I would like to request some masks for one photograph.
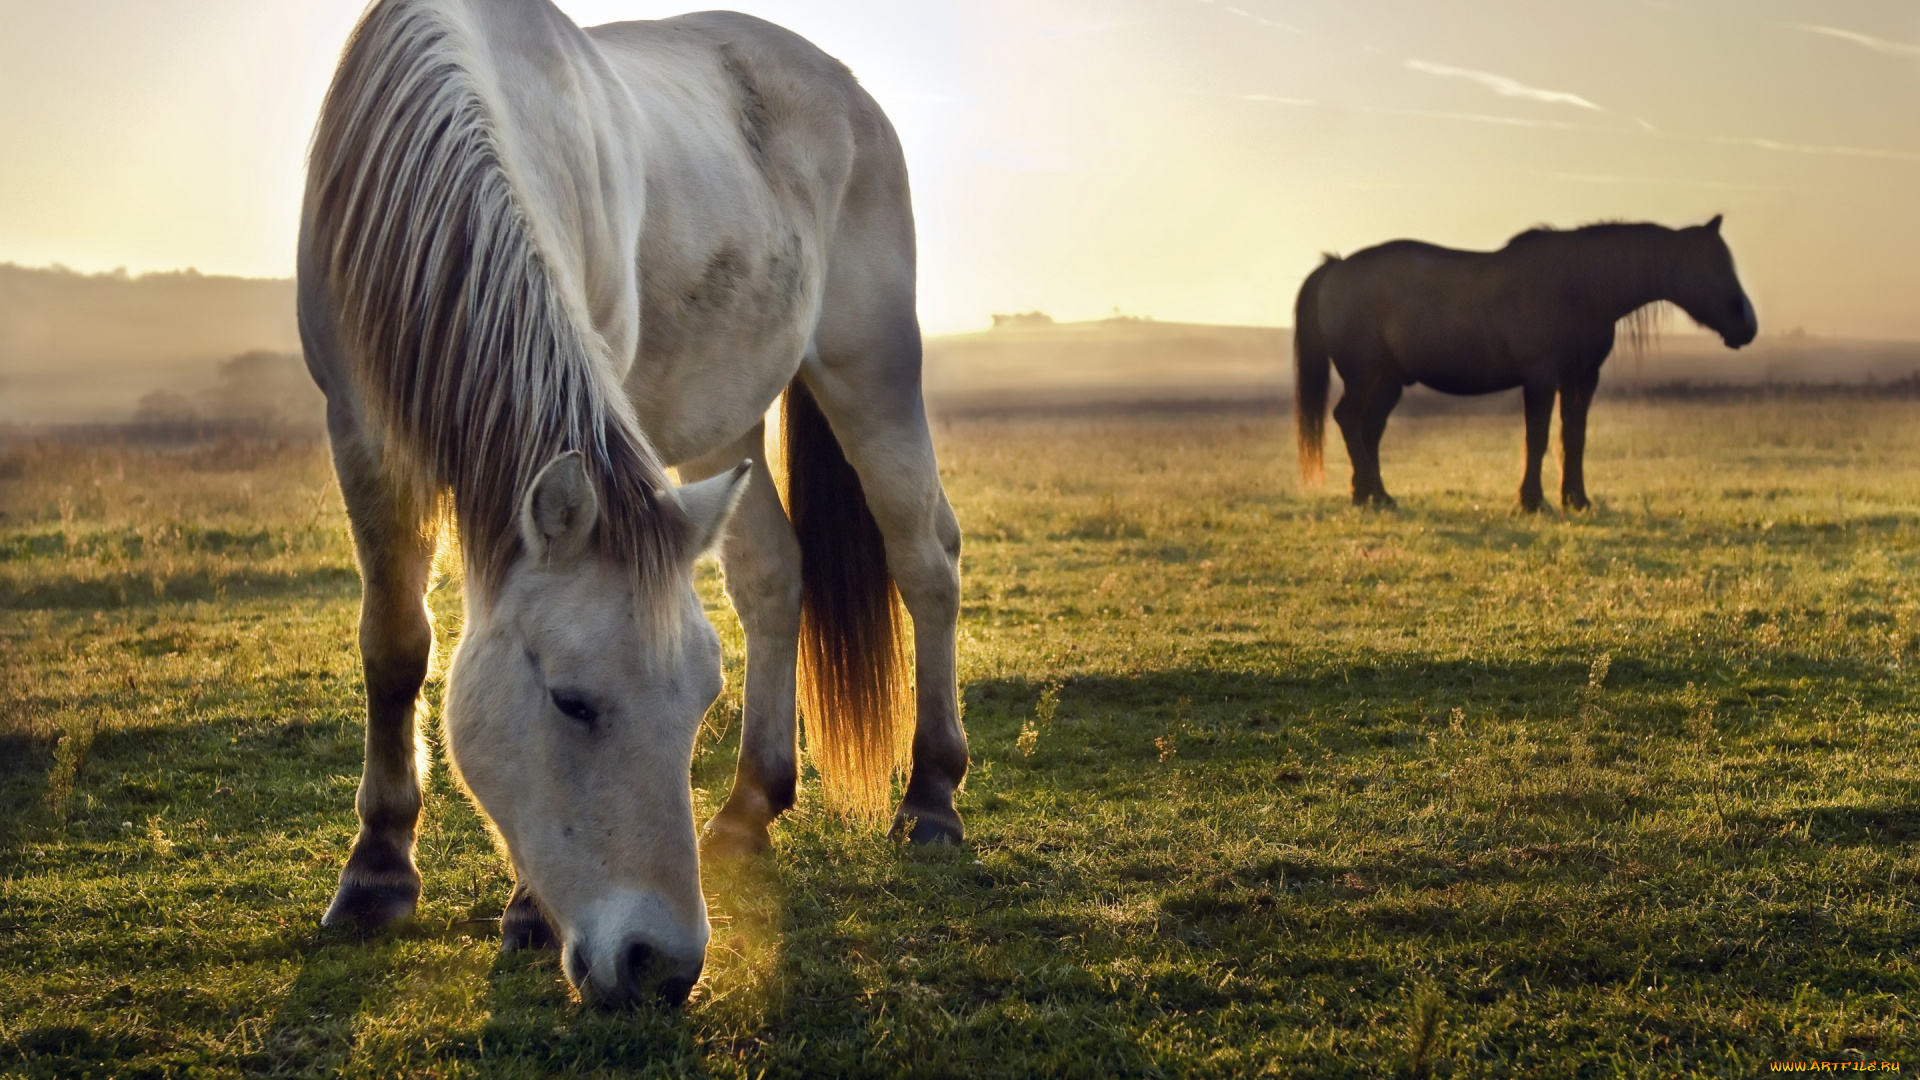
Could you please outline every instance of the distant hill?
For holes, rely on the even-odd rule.
[[[142,399],[161,389],[195,395],[220,383],[218,365],[248,352],[299,353],[293,281],[209,276],[190,271],[136,276],[121,274],[86,275],[62,269],[34,269],[0,263],[0,423],[68,423],[130,419]]]
[[[1176,323],[1124,317],[1093,322],[1055,324],[1036,312],[1017,316],[996,316],[996,328],[984,332],[934,337],[925,342],[924,386],[934,408],[965,411],[1006,407],[1119,406],[1275,399],[1291,393],[1291,332],[1285,329]]]
[[[92,423],[161,418],[243,419],[302,424],[316,423],[320,401],[300,364],[293,281],[209,276],[190,271],[134,276],[0,265],[0,424]],[[1280,403],[1292,394],[1291,330],[1284,328],[1219,326],[1125,318],[1059,324],[1040,312],[995,316],[995,329],[926,339],[925,387],[930,406],[947,411]],[[1920,343],[1824,339],[1801,334],[1767,335],[1737,354],[1699,333],[1675,331],[1638,358],[1622,348],[1604,370],[1602,393],[1675,384],[1715,385],[1888,383],[1920,376]],[[1409,394],[1412,407],[1476,407],[1417,390]]]

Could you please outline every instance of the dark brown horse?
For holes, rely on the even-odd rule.
[[[1449,394],[1476,395],[1522,387],[1525,405],[1527,461],[1519,499],[1528,512],[1542,505],[1541,468],[1556,393],[1562,410],[1562,503],[1573,510],[1589,507],[1582,474],[1587,415],[1602,364],[1614,348],[1617,323],[1651,304],[1670,301],[1737,350],[1757,336],[1757,317],[1737,277],[1717,216],[1706,225],[1675,230],[1652,224],[1597,224],[1570,231],[1535,229],[1521,233],[1497,252],[1469,252],[1401,239],[1342,258],[1331,256],[1304,281],[1295,306],[1296,415],[1301,468],[1310,483],[1321,479],[1329,367],[1337,368],[1346,388],[1334,412],[1353,462],[1353,503],[1393,505],[1381,481],[1378,451],[1385,425],[1405,386],[1418,382]]]

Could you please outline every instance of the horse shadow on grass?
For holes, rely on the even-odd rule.
[[[1124,674],[1068,674],[1054,679],[1018,678],[976,681],[965,688],[968,726],[977,757],[1010,758],[1021,728],[1035,720],[1043,694],[1052,688],[1063,729],[1058,737],[1072,746],[1126,760],[1157,753],[1152,740],[1176,726],[1198,730],[1223,727],[1286,728],[1315,735],[1335,750],[1362,751],[1417,737],[1459,708],[1467,717],[1506,719],[1569,717],[1594,704],[1617,714],[1618,723],[1651,735],[1681,735],[1687,712],[1680,699],[1692,687],[1717,699],[1724,723],[1754,723],[1787,701],[1831,694],[1864,708],[1899,709],[1916,705],[1908,682],[1875,660],[1789,654],[1750,658],[1685,652],[1646,655],[1622,649],[1608,654],[1602,688],[1593,687],[1599,654],[1565,649],[1529,659],[1430,658],[1416,655],[1382,656],[1342,666],[1277,673],[1251,669],[1272,659],[1273,645],[1224,642],[1199,647],[1199,664]]]

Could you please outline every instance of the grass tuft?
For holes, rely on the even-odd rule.
[[[1408,1075],[1415,1077],[1426,1077],[1439,1048],[1445,1003],[1444,997],[1438,989],[1430,985],[1421,988],[1414,997],[1407,1024],[1407,1061]]]

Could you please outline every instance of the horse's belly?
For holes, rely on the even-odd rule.
[[[763,362],[741,363],[739,357],[696,356],[678,358],[677,362],[656,367],[641,361],[630,374],[625,385],[643,429],[663,461],[676,466],[715,452],[738,440],[758,423],[798,369],[803,344],[763,355]]]
[[[1477,395],[1493,393],[1511,389],[1521,384],[1521,379],[1509,372],[1462,370],[1449,365],[1430,365],[1409,370],[1408,375],[1415,381],[1444,393],[1456,395]]]
[[[1475,326],[1460,319],[1432,318],[1413,326],[1391,326],[1388,336],[1389,345],[1407,378],[1448,394],[1469,395],[1494,393],[1520,384],[1520,375],[1508,357]]]
[[[677,464],[720,449],[749,431],[795,374],[807,347],[823,287],[825,238],[819,222],[752,184],[753,173],[735,170],[703,187],[683,174],[649,203],[648,232],[642,234],[641,344],[626,384],[644,429],[665,461]],[[723,227],[692,227],[709,219],[725,222]]]

